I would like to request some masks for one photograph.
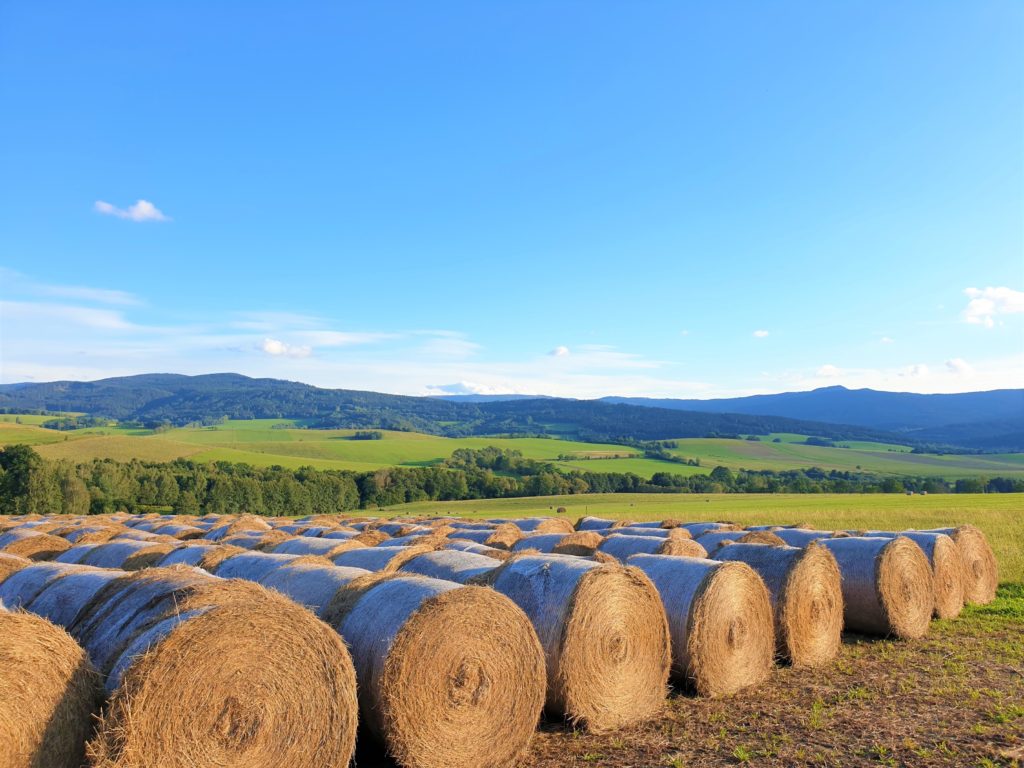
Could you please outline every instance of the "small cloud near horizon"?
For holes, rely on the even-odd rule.
[[[964,290],[964,294],[970,299],[962,314],[964,321],[970,324],[981,325],[986,328],[993,328],[996,324],[996,317],[1001,315],[1018,314],[1024,313],[1024,291],[1018,291],[1005,286],[997,287],[990,286],[983,289],[971,287]]]
[[[830,364],[820,366],[816,372],[818,376],[827,377],[835,377],[840,375],[843,373],[842,369]]]
[[[951,374],[969,377],[974,375],[974,369],[970,364],[961,358],[954,358],[945,362],[945,367]]]
[[[309,346],[297,346],[287,344],[279,340],[267,337],[263,341],[259,348],[266,354],[272,356],[296,358],[304,358],[309,357],[312,353],[312,348]]]
[[[94,203],[94,210],[101,214],[137,222],[154,221],[165,222],[171,220],[152,203],[144,199],[140,199],[126,208],[120,208],[108,202],[99,200]]]

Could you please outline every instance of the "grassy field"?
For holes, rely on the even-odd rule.
[[[892,494],[725,494],[707,495],[685,494],[592,494],[571,496],[414,503],[389,508],[386,513],[396,515],[453,515],[485,518],[553,515],[558,507],[566,507],[566,516],[573,520],[584,515],[639,521],[672,518],[690,521],[732,521],[743,525],[807,523],[821,529],[922,529],[966,523],[974,524],[986,533],[999,560],[1001,581],[1024,583],[1024,519],[1020,494],[962,494],[915,496]]]
[[[232,421],[214,427],[174,429],[156,434],[151,430],[104,427],[58,432],[35,425],[49,417],[21,416],[23,424],[16,424],[13,414],[0,417],[0,444],[28,443],[49,459],[89,460],[95,458],[165,460],[188,458],[199,461],[231,461],[263,466],[279,465],[292,468],[308,465],[323,469],[372,470],[385,466],[422,466],[440,463],[458,449],[494,446],[519,450],[528,458],[555,462],[564,469],[600,472],[631,472],[647,478],[659,471],[687,475],[707,472],[719,464],[734,469],[784,470],[809,467],[899,475],[931,475],[953,480],[961,477],[1024,476],[1024,454],[969,456],[912,455],[907,447],[872,443],[843,443],[849,447],[805,446],[803,435],[773,434],[756,441],[721,439],[681,439],[672,453],[687,459],[699,459],[701,467],[645,458],[637,450],[626,446],[555,439],[481,437],[447,438],[408,432],[385,432],[382,440],[352,441],[353,430],[309,430],[291,420]]]

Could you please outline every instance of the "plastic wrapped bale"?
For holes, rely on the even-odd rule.
[[[624,562],[630,557],[637,554],[650,554],[702,558],[707,556],[707,551],[698,542],[691,539],[679,538],[662,538],[647,536],[622,535],[614,533],[605,538],[596,550]]]
[[[662,538],[676,537],[681,538],[693,538],[688,529],[683,527],[671,528],[667,528],[648,526],[642,526],[634,523],[634,525],[612,529],[615,534],[634,535],[641,535]]]
[[[464,584],[481,577],[499,567],[501,562],[487,556],[454,550],[439,550],[421,554],[403,563],[400,570],[404,573],[411,573],[434,578],[443,579]]]
[[[63,627],[69,627],[73,625],[82,609],[103,589],[117,579],[127,578],[129,574],[125,571],[82,566],[65,571],[47,580],[40,591],[27,603],[26,609]]]
[[[491,520],[495,524],[512,524],[525,534],[571,533],[575,530],[571,522],[563,518],[525,518],[502,520]]]
[[[243,515],[213,528],[207,532],[204,538],[215,541],[219,540],[234,534],[249,532],[269,532],[271,527],[264,518],[254,515]]]
[[[53,559],[54,562],[70,564],[82,564],[85,558],[93,552],[99,545],[99,543],[80,543],[63,552]]]
[[[843,626],[843,606],[841,578],[837,563],[827,548],[813,542],[804,548],[769,546],[753,543],[732,544],[718,548],[711,556],[716,560],[746,563],[761,577],[771,596],[775,622],[775,631],[779,656],[798,667],[817,667],[829,662],[838,654]]]
[[[307,607],[320,617],[339,590],[355,579],[371,574],[365,569],[333,565],[328,560],[326,564],[316,562],[319,558],[312,556],[300,556],[296,560],[270,571],[260,580],[261,584],[284,594],[296,602]]]
[[[290,564],[298,560],[311,560],[322,565],[333,566],[329,560],[317,556],[301,555],[278,554],[257,552],[244,552],[232,556],[219,562],[210,572],[223,578],[237,578],[262,583],[264,578],[277,569]]]
[[[820,531],[804,529],[780,529],[773,530],[773,533],[781,539],[788,545],[798,547],[803,547],[812,542],[836,537],[837,532],[833,531]],[[842,537],[848,536],[843,532]]]
[[[136,570],[153,566],[173,550],[177,548],[179,544],[152,543],[144,541],[118,540],[97,545],[80,560],[82,564],[108,568],[117,568],[125,570]]]
[[[434,547],[429,545],[417,545],[406,547],[388,547],[384,546],[368,547],[346,551],[330,558],[335,564],[344,566],[362,568],[375,572],[380,571],[389,572],[398,570],[406,561],[426,552],[436,551]]]
[[[520,552],[526,550],[532,550],[542,553],[549,553],[553,552],[554,548],[568,534],[560,533],[545,533],[543,534],[533,534],[527,535],[515,542],[511,548],[511,552]]]
[[[584,531],[588,530],[605,532],[613,526],[616,521],[592,516],[584,516],[579,519],[576,524],[576,530]]]
[[[49,562],[36,562],[31,565],[23,568],[8,576],[0,585],[0,601],[9,609],[23,608],[33,600],[44,588],[51,581],[65,574],[79,570],[89,570],[87,566]]]
[[[529,617],[545,651],[548,686],[546,700],[548,710],[597,732],[634,724],[657,715],[663,705],[671,660],[667,619],[659,596],[649,578],[638,569],[561,555],[515,556],[479,580],[512,599]]]
[[[820,543],[831,551],[841,572],[845,628],[865,634],[913,639],[927,635],[934,604],[931,567],[919,545],[904,537],[889,538],[873,537],[821,538]]]
[[[998,583],[998,567],[996,559],[985,535],[980,529],[972,525],[963,525],[953,528],[935,529],[929,532],[947,534],[956,543],[964,563],[964,598],[967,603],[986,604],[994,600]]]
[[[237,768],[317,767],[348,764],[353,752],[357,717],[354,670],[342,640],[309,612],[284,597],[249,582],[219,579],[192,568],[177,567],[138,571],[103,587],[81,611],[70,632],[83,646],[102,675],[110,699],[88,751],[92,765],[101,768],[137,768],[157,766],[231,766]]]
[[[355,549],[365,548],[366,545],[353,539],[346,540],[306,537],[295,537],[274,547],[271,551],[276,554],[320,555],[328,557]]]
[[[213,552],[221,550],[223,545],[209,542],[189,542],[171,551],[159,560],[155,565],[159,567],[168,567],[174,565],[185,565],[198,567],[205,556]]]
[[[627,563],[642,570],[656,586],[664,605],[671,633],[674,676],[690,685],[698,694],[708,696],[726,695],[765,681],[774,665],[775,643],[770,596],[761,578],[744,563],[727,563],[695,558],[677,558],[654,555],[634,555]]]
[[[713,553],[716,549],[726,543],[747,543],[766,544],[774,546],[787,546],[786,541],[769,531],[716,531],[705,533],[696,539],[709,553]]]
[[[191,525],[176,523],[166,523],[154,529],[154,532],[164,535],[168,535],[183,541],[201,538],[206,532],[202,529]]]
[[[263,532],[247,532],[230,535],[218,540],[220,543],[257,551],[272,551],[274,547],[292,538],[290,535],[278,530],[271,530]]]
[[[374,574],[352,582],[338,593],[323,618],[338,629],[350,647],[357,670],[362,720],[401,766],[421,768],[504,768],[518,764],[535,730],[544,698],[544,655],[529,621],[511,601],[490,589],[405,574]]]
[[[552,553],[585,557],[593,556],[605,537],[597,531],[578,531],[563,537],[553,548]]]
[[[683,528],[688,531],[693,538],[699,538],[705,534],[714,531],[737,531],[742,529],[738,526],[730,523],[720,522],[690,522],[684,523],[677,527]]]
[[[499,549],[475,542],[456,538],[447,540],[441,544],[441,549],[461,551],[484,555],[499,560],[507,560],[511,554],[508,550],[503,550]]]
[[[0,535],[0,551],[29,558],[33,560],[48,560],[71,548],[71,544],[65,539],[28,528],[21,527],[10,530]]]
[[[2,765],[6,768],[78,768],[84,763],[86,742],[93,730],[94,716],[103,701],[99,677],[82,648],[62,629],[40,617],[24,612],[9,612],[0,606],[0,736],[3,746]]]

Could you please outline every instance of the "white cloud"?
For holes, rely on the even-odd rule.
[[[281,356],[295,358],[305,358],[310,356],[313,349],[309,346],[296,346],[287,344],[279,340],[270,338],[265,338],[259,348],[265,353],[272,356]]]
[[[891,339],[893,338],[887,336],[883,336],[880,340],[880,343],[885,344],[890,344],[894,343],[894,339]]]
[[[753,336],[756,338],[765,338],[769,336],[769,331],[760,329],[753,332]]]
[[[137,222],[152,221],[170,221],[170,218],[163,213],[152,203],[141,198],[137,202],[125,208],[119,208],[110,203],[103,201],[96,201],[93,209],[102,214]]]
[[[842,374],[844,372],[839,368],[829,363],[818,368],[816,372],[818,376],[829,378],[836,377]]]
[[[987,328],[992,328],[996,323],[995,318],[1000,315],[1019,314],[1024,312],[1024,292],[1004,287],[987,287],[983,289],[971,288],[965,289],[964,293],[970,299],[967,306],[963,312],[963,318],[967,323],[982,325]]]
[[[930,374],[930,368],[925,364],[914,364],[903,368],[898,375],[910,378],[927,378]]]
[[[570,351],[568,347],[564,346],[557,346],[547,354],[551,356],[560,357],[565,357],[570,355]]]
[[[945,362],[946,369],[951,373],[955,375],[969,377],[973,376],[975,372],[971,365],[961,358],[953,358]]]
[[[428,389],[431,394],[460,395],[465,395],[469,394],[482,395],[523,394],[510,387],[501,385],[492,385],[469,381],[461,381],[456,383],[443,385],[431,385]]]
[[[67,325],[104,330],[131,330],[136,327],[126,320],[120,312],[112,310],[51,303],[8,301],[0,301],[0,313],[4,318],[5,323],[15,320],[28,321],[35,324],[37,328],[48,326],[62,326],[67,330]]]

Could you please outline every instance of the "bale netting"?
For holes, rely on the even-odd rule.
[[[93,729],[94,716],[103,701],[99,678],[83,649],[62,629],[40,617],[25,612],[9,612],[0,607],[0,740],[3,755],[0,761],[5,768],[78,768],[84,763],[86,743]]]
[[[796,667],[815,667],[823,665],[835,657],[840,649],[843,624],[843,605],[841,579],[838,565],[829,550],[817,543],[812,543],[803,548],[770,546],[754,543],[738,543],[720,547],[711,555],[715,560],[746,563],[761,577],[771,597],[778,654]]]
[[[525,534],[539,534],[560,533],[567,534],[572,533],[575,529],[570,521],[564,518],[553,518],[541,517],[539,518],[497,519],[489,521],[497,525],[506,524],[513,525]]]
[[[279,544],[292,538],[289,534],[279,530],[272,530],[264,532],[247,532],[229,535],[219,540],[219,543],[231,545],[258,551],[269,551]]]
[[[929,532],[947,534],[956,543],[964,563],[964,598],[967,603],[986,604],[994,600],[998,583],[998,565],[993,552],[984,533],[974,525],[962,525],[955,528],[935,529]]]
[[[404,573],[411,573],[438,579],[443,579],[464,584],[481,577],[499,567],[501,562],[489,557],[469,552],[450,550],[440,550],[421,554],[403,563],[400,570]]]
[[[364,548],[367,546],[359,541],[318,538],[301,536],[291,538],[273,547],[271,551],[276,554],[311,555],[318,555],[329,557],[351,550]]]
[[[349,645],[357,670],[361,713],[364,722],[400,765],[419,768],[496,768],[517,765],[534,732],[544,700],[545,681],[544,654],[528,619],[512,601],[492,590],[413,575],[370,574],[342,589],[324,614],[324,620],[336,627]]]
[[[33,560],[48,560],[71,548],[71,543],[60,537],[38,532],[30,528],[16,528],[0,535],[0,551],[29,558]]]
[[[275,570],[298,560],[311,560],[320,564],[330,566],[334,565],[328,560],[317,556],[280,554],[256,552],[246,552],[235,554],[219,563],[210,571],[223,578],[238,578],[262,583],[263,579]]]
[[[723,522],[689,522],[682,523],[677,527],[686,529],[694,538],[698,538],[707,533],[713,531],[738,531],[742,529],[735,524]]]
[[[589,530],[596,531],[606,531],[614,526],[616,521],[592,516],[584,516],[579,519],[575,526],[576,530],[583,531]]]
[[[845,628],[866,634],[912,639],[922,637],[927,633],[934,605],[931,567],[921,548],[909,538],[843,537],[821,539],[820,543],[834,555],[841,572]]]
[[[195,564],[195,566],[210,573],[214,573],[219,565],[224,561],[239,554],[244,554],[249,552],[249,550],[231,545],[219,545],[214,548],[204,552]]]
[[[611,529],[608,533],[632,535],[640,535],[664,538],[674,537],[675,538],[694,538],[687,529],[683,527],[665,528],[658,526],[645,526],[635,524]]]
[[[259,582],[264,586],[278,591],[300,604],[307,607],[320,616],[340,589],[356,579],[369,575],[372,572],[359,568],[333,565],[327,560],[325,565],[320,558],[313,556],[301,556],[289,563],[268,572]]]
[[[899,534],[913,541],[922,549],[932,568],[934,599],[934,617],[942,619],[956,618],[962,611],[964,603],[966,568],[961,552],[952,538],[945,534],[940,533],[910,531]]]
[[[330,558],[335,564],[344,566],[361,568],[375,572],[379,571],[390,572],[398,570],[405,562],[423,553],[435,551],[436,547],[426,544],[404,547],[390,547],[386,546],[364,547],[343,552]]]
[[[839,537],[835,531],[819,531],[806,529],[790,528],[780,528],[773,531],[773,533],[789,546],[803,547],[812,542],[826,539]],[[846,536],[845,531],[842,537]]]
[[[208,542],[188,542],[170,552],[159,560],[155,565],[159,567],[168,567],[174,565],[185,565],[198,567],[203,558],[208,554],[222,549],[224,545]]]
[[[81,611],[99,592],[115,580],[128,577],[128,572],[119,570],[95,568],[83,566],[67,570],[46,581],[41,590],[26,605],[26,609],[63,627],[71,627],[78,617]]]
[[[549,553],[553,552],[555,546],[565,538],[567,534],[561,533],[545,533],[541,534],[533,534],[525,536],[514,543],[511,548],[512,552],[517,553],[526,550],[532,550],[543,553]]]
[[[147,541],[117,540],[97,545],[84,555],[78,562],[86,565],[127,570],[137,570],[153,566],[181,544],[152,543]]]
[[[631,556],[637,554],[649,554],[701,558],[707,557],[707,551],[699,542],[691,539],[670,537],[666,538],[661,538],[649,536],[635,536],[623,534],[612,533],[601,542],[597,551],[610,555],[623,562]]]
[[[507,550],[499,549],[475,542],[456,538],[457,539],[449,539],[441,543],[441,549],[471,552],[475,554],[479,554],[499,560],[507,560],[512,554]]]
[[[635,555],[627,562],[643,571],[655,585],[664,605],[671,633],[673,675],[701,695],[710,696],[727,695],[765,680],[774,666],[775,641],[770,597],[764,583],[754,570],[742,563],[728,563],[692,558],[676,558],[654,555]]]
[[[87,751],[95,768],[153,768],[157,766],[229,766],[233,768],[319,767],[348,764],[354,750],[357,715],[354,670],[341,638],[307,611],[286,598],[251,582],[219,579],[188,567],[141,570],[106,586],[85,606],[71,630],[102,674],[110,699]]]
[[[547,662],[547,688],[546,703],[548,710],[599,733],[654,717],[663,705],[671,660],[668,626],[663,607],[654,584],[639,569],[560,555],[526,555],[514,557],[479,580],[511,599],[526,613],[538,634]]]
[[[37,562],[19,570],[6,578],[0,586],[0,603],[11,609],[24,607],[37,597],[50,582],[68,573],[84,570],[94,570],[87,566],[76,565],[51,562]]]

